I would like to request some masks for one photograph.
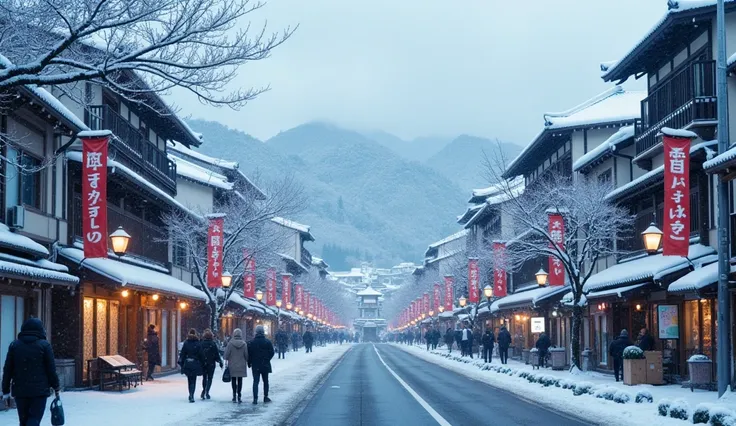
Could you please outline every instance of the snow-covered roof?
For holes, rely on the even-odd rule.
[[[369,286],[362,290],[357,292],[356,295],[361,296],[382,296],[382,293],[379,292],[374,289],[369,285]]]
[[[468,232],[467,228],[462,230],[431,244],[428,246],[430,250],[431,249],[437,248],[443,245],[461,238],[467,236]]]
[[[441,256],[433,257],[429,257],[425,258],[425,265],[429,265],[452,257],[465,252],[465,247],[453,250],[452,250],[446,253]]]
[[[715,250],[711,247],[698,244],[694,244],[689,247],[688,257],[656,255],[645,255],[632,260],[620,263],[591,276],[584,286],[584,293],[601,291],[611,288],[658,280],[667,275],[681,271],[689,267],[690,261],[703,263],[714,258]]]
[[[300,262],[295,259],[291,256],[287,255],[288,254],[279,253],[278,255],[284,260],[288,263],[292,263],[301,269],[305,272],[309,272],[308,268]]]
[[[620,298],[626,293],[635,290],[639,289],[650,284],[651,283],[640,283],[622,287],[616,287],[601,291],[597,292],[592,292],[587,295],[587,299],[591,300],[603,298],[611,296],[616,296]]]
[[[711,171],[726,163],[730,162],[736,159],[736,145],[735,145],[723,153],[719,154],[713,158],[703,163],[703,168],[707,171]]]
[[[673,293],[677,293],[696,292],[705,289],[705,288],[718,282],[718,263],[714,262],[705,266],[700,267],[691,272],[672,283],[668,288],[668,292]],[[736,272],[736,265],[730,265],[730,273]]]
[[[469,203],[480,202],[487,201],[488,198],[494,196],[501,195],[508,191],[509,189],[513,191],[518,185],[524,186],[524,177],[516,177],[506,181],[497,183],[486,188],[478,189],[473,189]]]
[[[530,307],[536,307],[537,304],[545,300],[553,297],[559,295],[560,297],[570,290],[569,284],[564,286],[554,286],[534,288],[530,290],[517,292],[494,301],[491,306],[491,312],[495,313],[500,310],[524,304],[529,304]]]
[[[11,231],[5,224],[0,223],[0,247],[22,252],[40,258],[49,256],[49,251],[44,246],[25,236]]]
[[[562,304],[569,307],[573,306],[574,296],[572,291],[570,291],[564,295],[561,300]],[[585,295],[581,295],[580,301],[579,302],[579,306],[584,307],[587,303],[587,299]]]
[[[215,158],[201,153],[187,147],[183,144],[173,141],[169,141],[166,146],[171,150],[176,151],[176,153],[195,159],[207,164],[229,170],[234,170],[238,168],[238,162],[224,160],[224,159]]]
[[[52,262],[46,259],[32,260],[16,256],[6,253],[0,253],[0,274],[5,277],[9,278],[26,279],[38,282],[56,284],[61,283],[73,285],[78,284],[79,280],[78,277],[68,274],[68,269],[66,266]]]
[[[605,141],[582,156],[573,163],[573,171],[577,171],[602,157],[606,154],[610,152],[616,151],[618,145],[633,138],[635,134],[635,127],[633,125],[622,127]]]
[[[484,201],[482,204],[478,204],[468,207],[465,212],[457,217],[457,222],[460,224],[465,224],[469,220],[482,208],[486,205]]]
[[[203,184],[226,190],[230,190],[233,189],[233,183],[228,181],[228,180],[225,176],[176,156],[169,153],[168,158],[176,163],[177,169],[177,175],[190,179]]]
[[[269,313],[265,305],[262,304],[257,301],[250,298],[247,298],[239,294],[240,293],[232,292],[228,300],[246,309],[246,311],[254,311],[262,313]]]
[[[314,237],[312,235],[310,231],[310,227],[291,220],[280,217],[275,217],[271,219],[273,222],[288,228],[293,229],[299,232],[304,235],[307,239],[307,241],[314,241]]]
[[[142,186],[146,188],[171,205],[176,207],[190,215],[197,218],[203,219],[203,217],[186,207],[170,195],[161,189],[133,171],[124,165],[108,157],[108,168],[114,170],[114,172],[121,172],[137,182]],[[70,160],[78,162],[82,162],[82,153],[78,151],[68,151],[65,156]]]
[[[205,293],[189,284],[164,273],[107,258],[85,258],[83,250],[71,247],[67,247],[59,250],[60,255],[78,264],[83,268],[89,269],[118,283],[125,287],[133,287],[152,292],[158,292],[206,301],[207,297]]]

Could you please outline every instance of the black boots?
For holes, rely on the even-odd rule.
[[[194,397],[195,396],[191,395],[189,397],[189,401],[190,403],[194,403],[195,402]]]
[[[201,393],[201,399],[204,400],[205,400],[206,394],[207,393],[203,390]]]
[[[266,396],[265,398],[264,396],[264,403],[270,403],[271,401],[271,399],[270,398]]]

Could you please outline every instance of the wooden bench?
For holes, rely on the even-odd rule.
[[[106,386],[112,386],[113,389],[117,388],[120,392],[143,384],[143,372],[132,362],[120,355],[108,355],[106,356],[101,356],[96,359],[97,369],[99,380],[99,390],[104,391]]]

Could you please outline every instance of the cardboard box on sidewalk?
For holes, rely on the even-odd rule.
[[[623,371],[624,381],[624,385],[634,385],[646,383],[646,359],[624,359]]]
[[[663,359],[662,352],[658,351],[645,351],[646,369],[646,384],[664,384],[663,375]]]

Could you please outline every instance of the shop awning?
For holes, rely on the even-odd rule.
[[[585,297],[589,300],[600,299],[610,297],[614,297],[623,298],[629,296],[647,286],[651,284],[650,282],[646,282],[627,286],[611,288],[606,290],[602,290],[597,292],[592,292],[588,293]]]
[[[133,265],[108,258],[84,258],[83,250],[70,247],[59,250],[61,256],[79,265],[80,269],[87,269],[118,283],[122,286],[149,292],[154,292],[174,296],[207,301],[208,299],[205,293],[194,287],[165,273],[142,267]]]
[[[252,311],[257,312],[263,314],[271,314],[270,310],[265,305],[261,304],[255,300],[241,296],[240,294],[233,292],[230,296],[229,301],[243,308],[247,311]]]
[[[691,262],[695,266],[718,259],[713,248],[699,244],[694,244],[689,247],[689,254],[688,258],[678,256],[648,255],[643,255],[634,259],[617,264],[594,275],[587,281],[583,289],[586,294],[597,292],[613,288],[643,283],[659,281],[666,276],[685,271],[691,267]]]
[[[5,278],[48,284],[74,286],[78,285],[79,281],[78,277],[68,274],[68,267],[44,259],[38,260],[32,260],[23,258],[5,253],[0,253],[0,275]]]
[[[534,288],[529,290],[518,292],[502,298],[492,303],[490,312],[494,313],[503,310],[521,308],[535,308],[545,302],[553,302],[561,299],[565,293],[570,292],[570,285],[565,286],[543,287]]]
[[[715,262],[696,269],[672,283],[668,288],[669,293],[679,294],[693,292],[697,293],[714,292],[717,290],[718,275],[718,263]],[[730,273],[736,272],[736,265],[730,264]]]

